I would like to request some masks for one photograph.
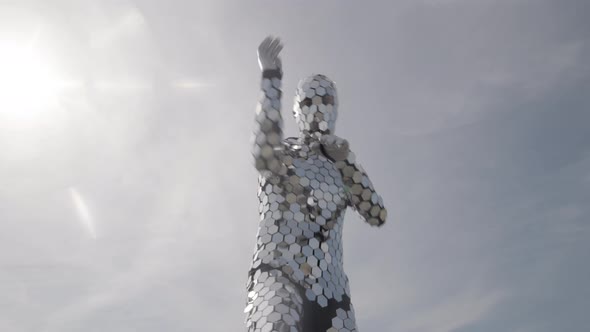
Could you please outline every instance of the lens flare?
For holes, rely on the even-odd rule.
[[[70,187],[69,191],[71,198],[79,216],[80,220],[87,230],[90,236],[95,239],[97,238],[97,234],[92,216],[89,211],[89,210],[85,201],[76,188]]]

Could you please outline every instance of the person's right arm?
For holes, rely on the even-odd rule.
[[[255,167],[263,176],[267,176],[271,174],[277,175],[281,173],[284,167],[282,161],[283,148],[282,143],[283,135],[282,131],[281,100],[281,84],[282,74],[281,61],[278,56],[283,46],[278,38],[268,37],[260,44],[258,51],[258,56],[259,62],[262,72],[261,88],[262,92],[256,111],[256,118],[253,136],[254,142],[252,153],[254,157]]]

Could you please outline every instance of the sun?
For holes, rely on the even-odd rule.
[[[31,121],[41,113],[57,106],[59,92],[63,86],[63,82],[54,70],[44,54],[33,47],[32,43],[20,43],[13,41],[0,40],[0,121],[14,122]]]

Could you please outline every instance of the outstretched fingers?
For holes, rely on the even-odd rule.
[[[273,38],[273,39],[269,47],[270,51],[270,55],[274,58],[276,58],[280,52],[282,50],[283,46],[281,43],[279,38]]]
[[[281,68],[281,62],[279,56],[279,54],[283,48],[280,38],[272,36],[267,36],[261,43],[258,48],[259,65],[263,68]]]
[[[273,39],[270,35],[263,40],[259,46],[258,50],[260,54],[267,54],[273,41]]]

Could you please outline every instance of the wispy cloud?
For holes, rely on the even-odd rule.
[[[402,323],[402,328],[399,327],[394,330],[406,331],[451,332],[467,325],[485,319],[506,296],[505,292],[496,290],[490,290],[473,288],[469,288],[458,293],[442,299],[440,303],[432,306],[426,306],[423,311],[418,312],[407,322]]]

